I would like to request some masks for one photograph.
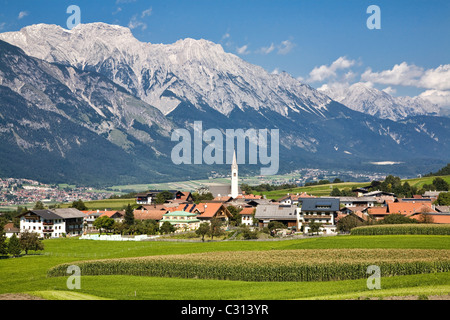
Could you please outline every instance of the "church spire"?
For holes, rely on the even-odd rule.
[[[233,198],[237,198],[238,194],[239,196],[238,181],[238,167],[236,159],[236,152],[234,149],[233,160],[231,167],[231,197]]]

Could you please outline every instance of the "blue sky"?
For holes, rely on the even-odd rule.
[[[250,62],[261,66],[270,72],[284,71],[317,88],[324,85],[364,82],[395,95],[418,95],[427,92],[429,100],[444,99],[443,105],[450,104],[450,0],[411,0],[407,1],[361,0],[270,0],[160,0],[156,1],[134,0],[87,1],[39,0],[0,0],[0,32],[16,31],[25,26],[38,23],[56,24],[65,27],[68,15],[65,11],[70,4],[78,5],[81,10],[81,23],[102,22],[130,27],[135,37],[142,41],[156,43],[172,43],[182,38],[207,39],[222,45],[226,51],[237,55]],[[377,5],[381,11],[381,30],[369,30],[365,22],[371,15],[366,12],[369,5]]]

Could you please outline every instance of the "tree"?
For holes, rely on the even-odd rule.
[[[171,192],[167,191],[163,191],[157,194],[155,201],[156,204],[162,204],[166,202],[168,200],[170,200],[174,198],[174,196]]]
[[[268,225],[268,229],[271,231],[275,229],[286,229],[286,225],[279,221],[270,221]]]
[[[42,242],[39,239],[39,238],[38,234],[34,232],[30,232],[26,229],[25,231],[21,233],[20,239],[20,243],[22,250],[24,250],[26,255],[27,255],[29,250],[40,251],[40,250],[44,250],[44,246]]]
[[[436,201],[435,201],[437,205],[444,206],[450,206],[450,192],[441,192],[438,197]]]
[[[13,234],[9,240],[8,245],[8,253],[12,255],[15,257],[19,256],[22,251],[19,239],[17,238],[16,234]]]
[[[230,219],[230,223],[231,223],[234,225],[240,225],[241,223],[241,218],[240,213],[242,210],[242,208],[238,208],[230,205],[230,206],[227,207],[228,211],[230,212],[232,216]]]
[[[350,214],[345,217],[339,220],[336,225],[338,231],[343,232],[349,232],[352,228],[364,225],[364,223],[359,219],[355,216],[351,214]]]
[[[114,219],[110,218],[109,217],[105,215],[98,218],[93,222],[93,226],[98,229],[100,234],[101,234],[102,230],[109,231],[113,228],[114,222],[115,222]]]
[[[5,221],[1,220],[0,221],[0,255],[6,255],[8,252],[8,247],[6,241],[6,235],[4,229],[5,223],[6,225]]]
[[[164,234],[168,234],[174,232],[176,229],[170,222],[166,221],[161,225],[160,230],[160,232]]]
[[[221,229],[222,225],[222,221],[216,218],[212,218],[210,222],[210,228],[208,232],[208,234],[211,238],[212,241],[213,237],[217,237],[223,234],[223,230]]]
[[[204,241],[204,236],[208,234],[210,227],[209,223],[205,222],[202,222],[199,227],[195,232],[198,235],[202,237],[202,241]]]
[[[214,198],[214,196],[210,192],[208,193],[200,194],[196,192],[195,192],[191,194],[193,199],[193,202],[197,204],[203,201],[208,200],[213,200]]]
[[[417,220],[406,217],[401,214],[393,214],[395,213],[387,215],[383,220],[380,221],[381,224],[402,224],[417,223]]]
[[[317,233],[319,232],[321,227],[322,227],[322,224],[318,223],[313,220],[311,222],[310,221],[308,225],[309,227],[309,232],[312,234]]]
[[[125,220],[125,225],[130,226],[132,226],[134,223],[135,222],[133,210],[130,204],[128,204],[125,211],[124,222]]]
[[[246,226],[241,227],[241,231],[244,239],[247,240],[254,239],[258,239],[258,232],[255,230],[251,231],[249,227],[245,225]]]
[[[439,177],[438,177],[433,180],[433,185],[437,188],[434,190],[441,191],[448,191],[449,189],[449,184],[443,179]]]
[[[338,187],[334,187],[330,194],[330,196],[334,197],[338,197],[341,196],[341,192]]]
[[[35,205],[33,209],[34,210],[44,210],[45,208],[44,204],[40,201],[37,201],[35,204]]]
[[[87,207],[81,199],[77,200],[79,201],[73,201],[71,206],[69,207],[72,208],[76,208],[77,210],[84,211],[89,209]]]

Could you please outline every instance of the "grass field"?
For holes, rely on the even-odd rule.
[[[357,298],[361,296],[375,296],[380,297],[394,295],[425,294],[430,295],[450,293],[450,272],[407,276],[385,277],[381,280],[382,290],[371,291],[366,288],[366,279],[335,281],[311,282],[257,282],[146,277],[138,276],[82,276],[80,290],[71,291],[66,288],[67,277],[47,278],[47,271],[57,265],[81,260],[102,259],[210,252],[238,251],[351,248],[370,249],[375,248],[410,249],[450,249],[450,236],[439,236],[403,235],[401,236],[341,236],[279,241],[232,241],[196,243],[178,242],[117,242],[70,239],[44,240],[45,250],[43,254],[26,256],[18,258],[0,259],[0,294],[11,293],[30,293],[48,299],[162,299],[185,300],[220,299],[314,299],[319,297],[328,299]]]
[[[268,199],[278,199],[285,195],[289,193],[293,194],[305,192],[312,195],[319,196],[328,196],[334,187],[336,187],[342,190],[346,188],[350,188],[351,189],[368,185],[371,183],[365,182],[360,183],[356,182],[345,182],[343,183],[311,186],[294,188],[286,190],[278,190],[274,191],[262,192]],[[416,178],[412,179],[402,180],[402,183],[408,182],[410,186],[414,186],[420,188],[425,184],[431,184],[436,177],[425,177],[421,178]],[[450,176],[448,175],[446,176],[442,176],[440,177],[450,184]]]

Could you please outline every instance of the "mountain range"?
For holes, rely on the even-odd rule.
[[[370,89],[356,87],[342,99],[331,92],[322,92],[302,83],[287,73],[273,74],[223,50],[222,46],[206,40],[183,39],[171,44],[155,44],[139,42],[128,28],[101,23],[79,24],[70,31],[55,25],[40,24],[26,27],[19,31],[0,34],[0,115],[1,157],[0,176],[28,177],[47,182],[65,182],[94,185],[122,184],[203,178],[212,170],[229,171],[229,165],[174,165],[169,157],[175,142],[171,141],[171,133],[178,128],[192,129],[194,121],[202,121],[204,129],[279,129],[280,133],[280,172],[289,172],[303,166],[360,170],[396,170],[407,175],[432,171],[446,163],[450,155],[450,126],[448,119],[437,116],[434,107],[420,101],[395,99],[387,94],[382,108],[375,112],[374,107],[357,102],[372,93]],[[402,163],[392,169],[372,164],[388,160]],[[257,166],[244,164],[239,171],[254,173]],[[403,111],[392,113],[389,109],[399,109]]]

